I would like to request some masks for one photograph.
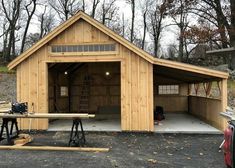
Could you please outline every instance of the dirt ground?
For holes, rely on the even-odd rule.
[[[223,139],[223,135],[200,135],[178,134],[164,134],[126,133],[116,133],[88,132],[86,135],[87,142],[86,146],[91,147],[109,147],[111,151],[104,153],[84,152],[40,151],[10,151],[4,150],[0,151],[0,167],[3,168],[37,168],[42,167],[55,168],[73,168],[77,167],[86,168],[100,168],[98,167],[107,168],[117,167],[124,168],[145,168],[149,167],[166,168],[225,168],[223,160],[223,153],[219,152],[218,148]],[[33,134],[34,140],[30,145],[47,145],[66,146],[68,141],[69,133],[67,132],[38,132]]]

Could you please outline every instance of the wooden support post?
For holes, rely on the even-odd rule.
[[[221,91],[220,89],[221,93],[221,112],[222,112],[226,111],[227,105],[227,79],[223,79],[221,82]],[[221,120],[221,124],[220,124],[222,129],[224,130],[226,128],[227,124],[227,120],[221,117],[222,118]]]
[[[210,97],[211,92],[212,82],[207,82],[209,83],[203,83],[204,90],[206,95],[206,97]]]
[[[71,81],[72,79],[70,74],[68,74],[68,80],[67,78],[68,82],[68,107],[69,109],[68,110],[70,114],[71,111]]]
[[[222,91],[222,81],[217,81],[217,86],[219,90],[220,94],[221,97]]]
[[[194,87],[196,95],[198,95],[198,91],[200,88],[200,83],[196,83],[198,84],[194,84]]]
[[[188,84],[188,96],[194,94],[192,93],[194,88],[193,89],[194,85],[195,84]]]

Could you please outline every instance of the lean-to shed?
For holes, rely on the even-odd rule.
[[[16,69],[17,77],[17,100],[21,102],[28,102],[29,107],[29,111],[44,113],[63,112],[75,113],[78,112],[86,112],[98,114],[103,113],[110,116],[119,115],[122,131],[154,131],[154,124],[153,111],[156,106],[162,106],[166,112],[172,113],[185,112],[189,113],[220,129],[225,126],[225,121],[219,116],[219,112],[223,111],[227,106],[227,82],[228,74],[223,72],[212,70],[191,65],[155,58],[115,33],[100,23],[81,11],[62,24],[14,60],[8,65],[9,69]],[[41,118],[32,120],[32,129],[47,129],[49,121]],[[20,128],[27,129],[29,125],[29,121],[25,119],[20,119]],[[214,97],[211,91],[217,88]]]

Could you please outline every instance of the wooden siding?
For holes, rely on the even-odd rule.
[[[29,58],[23,62],[18,66],[17,67],[17,100],[20,102],[28,102],[28,108],[30,112],[37,112],[46,113],[48,112],[47,85],[47,66],[45,62],[46,56],[46,46],[44,47],[34,54],[34,56]],[[32,124],[30,127],[29,123],[30,125],[30,120],[28,119],[19,119],[20,127],[22,129],[47,129],[48,125],[48,123],[46,119],[33,119],[31,120]]]
[[[189,96],[189,112],[193,115],[199,118],[209,124],[221,130],[222,132],[225,128],[226,124],[226,119],[220,116],[220,112],[222,112],[222,104],[221,100],[217,99],[207,98],[203,97]]]
[[[154,84],[155,82],[154,89],[154,108],[157,106],[162,106],[165,112],[188,112],[188,84],[178,84],[173,81],[171,82],[173,83],[168,82],[171,80],[168,78],[159,78],[155,76],[154,79]],[[161,94],[163,95],[158,94],[158,86],[162,84],[160,83],[164,83],[168,85],[176,84],[179,85],[179,94]],[[167,81],[167,83],[163,82],[166,81]]]
[[[153,125],[154,127],[153,120],[153,71],[152,64],[143,59],[139,57],[135,54],[124,47],[120,47],[120,52],[123,59],[121,66],[121,114],[122,118],[121,121],[122,129],[127,131],[131,130],[138,131],[153,131]]]
[[[73,25],[46,45],[33,54],[31,57],[25,60],[17,66],[17,101],[25,101],[29,103],[29,111],[48,113],[48,72],[47,63],[78,62],[110,62],[117,61],[121,63],[121,120],[122,130],[131,131],[153,131],[153,71],[152,64],[132,52],[121,45],[117,44],[117,51],[115,54],[107,55],[82,55],[59,55],[51,54],[50,49],[50,45],[63,44],[72,44],[105,43],[113,43],[114,40],[86,22],[82,20],[80,20]],[[43,120],[33,119],[31,129],[48,129],[48,120]],[[21,129],[29,129],[29,120],[21,119],[20,124]]]
[[[162,106],[165,112],[188,112],[188,97],[186,96],[176,95],[172,96],[168,95],[169,96],[164,95],[160,95],[156,96],[155,94],[154,101],[154,106]]]

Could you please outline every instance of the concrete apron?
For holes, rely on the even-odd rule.
[[[183,113],[166,113],[165,116],[166,119],[161,121],[159,125],[155,124],[155,133],[186,133],[191,134],[195,133],[200,134],[221,134],[223,133],[219,130],[209,125],[193,116],[189,114]],[[88,120],[83,120],[83,126],[85,131],[95,131],[120,132],[121,130],[121,123],[120,119],[90,119]],[[55,120],[57,121],[50,122],[48,131],[69,131],[71,130],[72,122],[71,120]]]

